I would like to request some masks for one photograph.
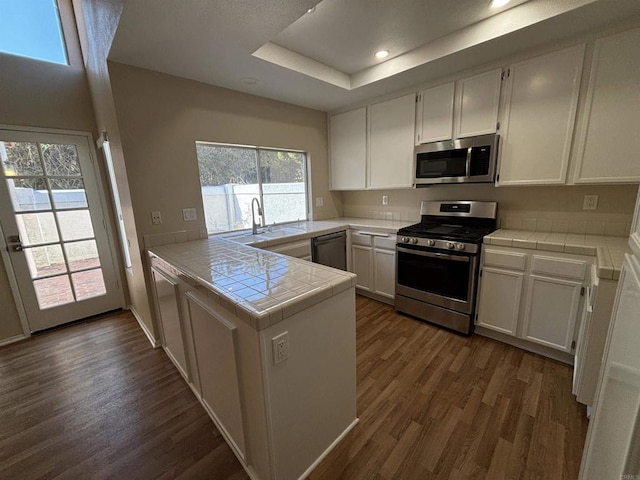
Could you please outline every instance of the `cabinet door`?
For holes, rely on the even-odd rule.
[[[151,270],[154,284],[156,312],[161,324],[163,339],[163,347],[182,375],[189,381],[189,377],[183,337],[183,332],[178,302],[178,284],[170,278],[158,270],[152,268]]]
[[[573,133],[584,51],[584,46],[580,45],[556,52],[513,65],[508,72],[508,78],[505,90],[505,110],[501,142],[501,154],[498,181],[499,185],[530,185],[565,184]]]
[[[415,127],[415,93],[369,106],[369,188],[394,188],[411,187],[413,183],[413,139]]]
[[[640,136],[636,133],[640,122],[640,56],[637,49],[640,44],[640,27],[596,41],[589,84],[578,142],[577,166],[575,182],[580,183],[608,182],[607,183],[640,181],[640,162],[637,155],[640,150]]]
[[[498,112],[502,77],[502,70],[499,69],[463,79],[458,82],[457,94],[458,98],[456,114],[456,138],[495,133],[497,129]]]
[[[578,282],[535,275],[530,275],[527,296],[527,303],[525,311],[522,338],[570,353],[577,316],[579,312],[582,284]]]
[[[519,315],[524,273],[485,267],[482,271],[482,276],[480,282],[480,293],[478,303],[478,314],[477,325],[506,334],[515,336]]]
[[[365,290],[372,290],[372,248],[356,245],[352,245],[352,270],[357,276],[357,282],[356,286]]]
[[[364,189],[366,180],[366,108],[364,107],[355,110],[332,116],[329,120],[330,127],[331,185],[332,190],[345,190]]]
[[[421,126],[417,133],[416,144],[426,143],[445,140],[449,140],[453,138],[453,126],[454,94],[455,84],[453,82],[421,91],[418,104],[418,115]]]
[[[376,293],[389,298],[395,298],[395,273],[396,269],[395,256],[395,251],[393,250],[374,249],[373,253],[374,259],[374,289]]]
[[[219,314],[198,295],[193,293],[187,293],[197,365],[197,370],[200,380],[202,401],[216,425],[225,435],[232,445],[235,451],[245,460],[245,444],[239,382],[237,366],[237,328]]]

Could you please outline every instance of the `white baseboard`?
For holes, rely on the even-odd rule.
[[[161,346],[160,342],[156,340],[152,333],[145,324],[133,306],[129,305],[127,308],[129,309],[136,319],[140,327],[143,331],[147,337],[151,344],[153,348],[157,348]]]
[[[313,471],[327,456],[354,427],[358,424],[359,420],[357,417],[328,447],[309,467],[299,478],[298,480],[303,480],[307,478]]]
[[[367,297],[387,304],[393,306],[395,305],[395,299],[394,299],[381,295],[365,290],[359,289],[361,288],[356,288],[356,294]]]
[[[0,347],[14,343],[29,338],[29,336],[27,335],[21,335],[23,334],[19,335],[0,340]]]
[[[534,353],[556,360],[569,365],[574,365],[574,356],[568,353],[559,351],[551,348],[504,334],[476,325],[475,329],[475,333],[522,349]]]

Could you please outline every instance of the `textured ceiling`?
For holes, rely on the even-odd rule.
[[[387,60],[401,54],[523,3],[529,0],[513,0],[504,7],[497,9],[490,7],[489,1],[467,0],[446,1],[438,0],[396,0],[392,1],[376,0],[325,0],[318,4],[314,12],[303,16],[276,36],[271,42],[351,75],[352,74],[382,62],[374,57],[376,50],[385,49],[391,53]]]
[[[489,17],[488,0],[323,0],[312,14],[305,14],[318,0],[127,0],[109,56],[110,60],[145,68],[282,101],[326,111],[339,109],[491,62],[523,50],[540,47],[634,17],[640,22],[640,0],[518,0]],[[371,52],[380,47],[388,48],[393,55],[384,62],[372,60]],[[258,81],[250,86],[241,81],[248,76]]]

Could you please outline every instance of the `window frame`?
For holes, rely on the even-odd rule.
[[[194,144],[196,147],[196,162],[198,162],[197,149],[197,145],[208,145],[220,147],[252,149],[256,151],[256,159],[257,177],[260,205],[263,210],[263,219],[264,217],[264,199],[262,175],[260,159],[260,151],[290,152],[304,155],[303,168],[303,175],[305,187],[305,218],[301,219],[269,224],[271,226],[276,226],[290,224],[300,221],[309,221],[312,215],[310,198],[311,192],[311,184],[309,160],[309,153],[303,150],[288,148],[272,147],[242,144],[196,140]],[[214,235],[247,230],[248,228],[234,230],[218,231],[211,232],[207,227],[207,235]],[[200,193],[203,204],[203,212],[204,210],[204,200],[202,197],[202,185],[199,178],[200,188]],[[200,172],[198,167],[198,176]],[[205,227],[207,226],[205,221]]]

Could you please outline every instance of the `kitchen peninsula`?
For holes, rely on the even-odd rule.
[[[240,244],[215,236],[210,238],[150,248],[149,254],[157,310],[162,329],[165,349],[219,429],[250,476],[256,479],[296,479],[310,472],[324,456],[356,423],[355,275],[294,258]]]

